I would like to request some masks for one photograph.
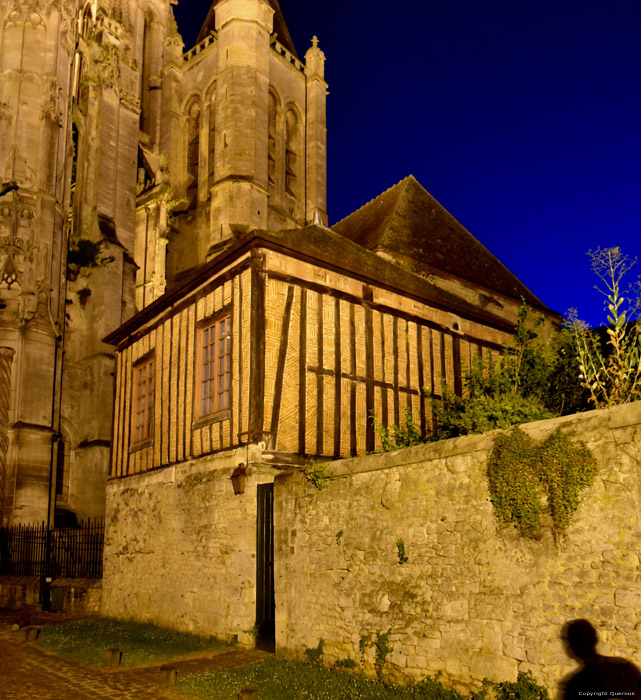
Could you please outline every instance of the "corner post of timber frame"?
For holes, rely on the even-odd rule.
[[[250,333],[250,367],[249,390],[249,443],[256,443],[263,440],[264,432],[264,401],[265,379],[265,331],[266,327],[265,308],[266,282],[265,257],[259,250],[253,249],[250,256],[251,288],[250,304],[251,308]]]

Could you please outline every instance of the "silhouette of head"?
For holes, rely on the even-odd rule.
[[[563,627],[562,637],[575,657],[581,659],[585,659],[595,655],[598,638],[597,632],[593,625],[586,619],[577,619],[569,622]]]

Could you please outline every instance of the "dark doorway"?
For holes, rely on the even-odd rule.
[[[275,615],[274,580],[274,547],[273,524],[273,484],[260,484],[257,488],[257,609],[256,619],[257,633],[256,648],[271,652],[275,652]]]

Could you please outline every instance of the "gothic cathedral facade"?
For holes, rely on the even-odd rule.
[[[237,239],[253,229],[280,230],[327,224],[324,56],[315,38],[302,61],[297,55],[277,0],[215,0],[194,47],[186,53],[172,11],[173,0],[6,0],[0,10],[0,492],[0,524],[68,521],[103,516],[111,447],[115,352],[102,339]]]

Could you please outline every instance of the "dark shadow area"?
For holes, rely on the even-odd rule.
[[[563,700],[588,700],[593,697],[602,700],[609,698],[620,698],[624,700],[641,700],[641,671],[630,661],[621,657],[603,656],[597,652],[598,637],[597,630],[588,620],[579,619],[568,622],[562,629],[561,636],[566,648],[566,653],[580,664],[580,668],[572,674],[564,678],[562,682]]]

